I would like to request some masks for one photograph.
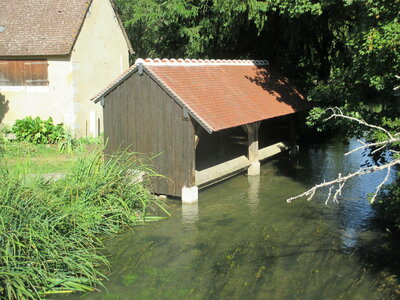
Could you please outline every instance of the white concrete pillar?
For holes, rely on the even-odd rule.
[[[255,176],[260,174],[260,162],[258,161],[256,162],[254,162],[248,167],[247,172],[249,176]]]
[[[260,123],[261,122],[254,122],[256,123],[248,124],[246,126],[247,131],[248,135],[248,158],[251,164],[247,172],[249,176],[253,176],[261,174],[260,173],[259,151],[258,138],[258,134]]]
[[[182,189],[182,203],[188,204],[197,203],[198,201],[198,187],[196,186],[188,187],[184,186]]]

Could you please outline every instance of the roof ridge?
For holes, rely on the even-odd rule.
[[[166,58],[162,59],[156,58],[155,59],[147,58],[145,59],[139,58],[135,61],[135,65],[141,63],[145,65],[156,65],[181,66],[183,65],[188,66],[211,65],[269,65],[269,62],[266,60],[253,60],[221,59],[188,59],[190,58],[184,59],[181,58],[177,59],[172,58],[170,59]]]

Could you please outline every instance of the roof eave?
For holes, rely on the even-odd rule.
[[[67,52],[62,51],[64,52],[59,52],[40,54],[32,54],[28,52],[29,53],[19,54],[1,53],[0,52],[0,57],[3,58],[13,58],[18,57],[16,58],[29,57],[52,57],[63,56],[67,56],[71,54],[71,51]]]
[[[137,73],[137,65],[135,65],[133,66],[127,70],[125,74],[121,74],[119,78],[110,86],[105,89],[97,95],[92,98],[91,101],[94,101],[94,103],[98,103],[99,102],[101,98],[105,97],[113,91],[117,86],[123,82],[128,78],[134,74],[136,71]]]

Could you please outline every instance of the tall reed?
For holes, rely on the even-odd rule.
[[[9,299],[42,298],[49,294],[79,291],[94,291],[104,277],[100,269],[108,266],[108,261],[99,251],[103,246],[100,238],[105,235],[119,232],[125,227],[134,225],[144,221],[151,205],[159,205],[146,188],[148,180],[140,181],[136,175],[143,171],[147,177],[156,175],[136,154],[120,153],[104,160],[100,151],[87,158],[83,159],[63,178],[57,181],[47,180],[42,176],[31,177],[21,168],[12,170],[0,164],[0,298]]]

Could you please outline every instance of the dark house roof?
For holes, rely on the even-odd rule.
[[[218,131],[224,129],[251,123],[262,120],[290,114],[311,108],[311,104],[305,100],[303,95],[283,76],[269,65],[267,61],[261,60],[197,60],[139,59],[130,69],[120,76],[109,86],[91,100],[97,101],[109,93],[118,85],[138,70],[140,63],[144,71],[157,82],[179,103],[186,109],[191,116],[209,132]]]
[[[92,0],[0,0],[0,56],[37,56],[66,55],[70,53],[77,38]],[[132,47],[120,20],[117,14],[117,18],[129,46],[130,51],[133,52]],[[114,9],[114,3],[110,0]]]

